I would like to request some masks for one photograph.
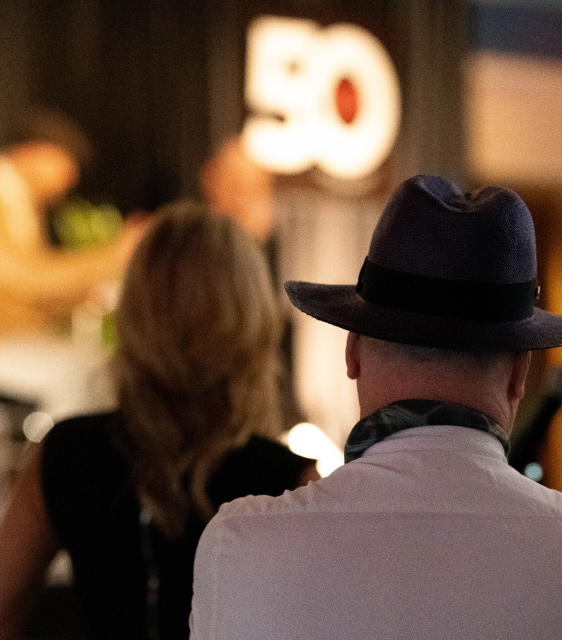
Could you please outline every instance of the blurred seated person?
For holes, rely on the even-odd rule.
[[[99,249],[72,251],[52,246],[49,240],[48,209],[79,183],[81,169],[90,160],[92,153],[91,143],[82,129],[67,115],[49,108],[31,107],[22,112],[10,129],[0,157],[0,307],[0,335],[14,335],[53,332],[67,319],[75,306],[89,297],[101,283],[118,279],[144,230],[144,225],[137,219],[125,223],[122,233],[113,244]]]
[[[277,302],[264,256],[255,242],[234,220],[210,212],[202,205],[180,202],[162,208],[129,264],[116,314],[118,341],[114,362],[120,403],[117,412],[73,418],[56,425],[34,452],[17,486],[0,531],[0,638],[20,638],[40,588],[46,567],[59,548],[65,548],[72,558],[76,591],[91,638],[102,639],[187,638],[195,550],[202,531],[221,503],[249,494],[277,495],[319,478],[314,460],[297,456],[275,440],[281,428],[278,395],[278,351],[281,326]]]
[[[242,138],[239,136],[228,139],[203,165],[199,174],[201,188],[206,198],[216,210],[237,220],[244,228],[264,243],[270,238],[273,226],[273,208],[272,197],[274,176],[271,172],[257,165],[247,154],[244,149]]]

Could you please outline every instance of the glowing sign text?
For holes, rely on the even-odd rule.
[[[390,152],[397,136],[400,119],[400,91],[398,78],[391,59],[379,40],[363,28],[348,24],[336,24],[321,30],[314,21],[266,17],[260,17],[251,24],[248,34],[245,96],[247,104],[254,113],[247,118],[243,131],[243,139],[246,151],[252,159],[269,170],[280,173],[298,173],[317,165],[327,173],[340,178],[359,178],[375,170]]]

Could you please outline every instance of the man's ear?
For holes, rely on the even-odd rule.
[[[525,383],[531,360],[531,351],[519,351],[512,354],[512,370],[509,385],[509,394],[511,399],[521,400],[525,392]]]
[[[352,380],[356,380],[360,373],[359,343],[360,335],[351,331],[347,337],[346,352],[347,376]]]

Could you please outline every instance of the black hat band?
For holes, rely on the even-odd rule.
[[[536,279],[524,282],[507,284],[466,282],[430,277],[398,271],[377,265],[366,258],[360,273],[356,291],[367,302],[399,310],[441,317],[484,322],[506,322],[526,319],[533,315],[535,299],[539,296]]]

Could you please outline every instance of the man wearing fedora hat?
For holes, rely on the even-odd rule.
[[[531,215],[520,197],[510,190],[490,187],[466,194],[441,177],[417,176],[403,183],[393,195],[377,226],[357,286],[288,282],[286,288],[293,305],[312,316],[349,331],[346,353],[348,375],[357,382],[361,419],[352,430],[345,448],[346,464],[325,478],[277,498],[248,497],[223,506],[204,532],[196,556],[191,639],[250,640],[456,638],[552,639],[562,636],[562,495],[524,477],[507,464],[506,455],[518,405],[523,394],[531,350],[562,346],[562,318],[537,308],[535,237]]]

